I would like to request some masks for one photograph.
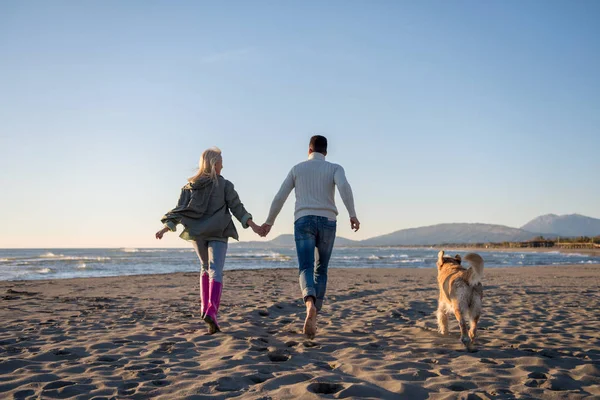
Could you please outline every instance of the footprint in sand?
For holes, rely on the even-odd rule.
[[[250,375],[246,377],[249,380],[254,384],[259,384],[265,382],[270,379],[273,378],[273,374],[264,374],[258,373],[256,374]]]
[[[533,379],[538,379],[547,380],[548,378],[546,374],[539,372],[532,372],[528,374],[528,378]]]
[[[125,396],[129,396],[134,394],[136,390],[136,389],[139,385],[140,384],[136,382],[133,382],[129,383],[125,383],[119,390],[119,395]]]
[[[368,343],[365,347],[364,345],[364,350],[371,351],[381,351],[382,349],[382,345],[378,343],[374,342],[370,342],[372,343]]]
[[[475,389],[476,387],[473,383],[469,382],[462,382],[460,383],[456,383],[452,384],[447,387],[450,391],[460,392],[468,390]]]
[[[164,378],[166,376],[162,368],[152,368],[150,369],[140,370],[137,374],[138,377],[142,380],[152,380]]]
[[[51,390],[59,389],[68,386],[74,385],[77,383],[70,381],[62,381],[58,381],[52,382],[44,386],[43,389],[44,391]]]
[[[316,394],[329,395],[334,394],[344,389],[344,386],[338,383],[326,382],[314,382],[309,384],[307,388],[308,391]]]
[[[504,398],[514,398],[513,392],[507,389],[499,389],[495,390],[490,391],[490,395],[495,396],[501,396]]]
[[[97,358],[98,363],[99,362],[106,362],[110,363],[118,361],[119,358],[115,357],[107,356],[101,356]]]
[[[144,365],[131,365],[133,366],[128,366],[124,367],[124,370],[129,371],[138,371],[143,369],[146,368]]]
[[[20,390],[22,391],[15,392],[13,395],[15,400],[19,400],[24,399],[35,394],[35,391],[33,390]]]
[[[252,351],[256,351],[260,352],[267,351],[268,349],[268,339],[259,337],[260,338],[252,338],[248,340],[250,346],[249,350]]]
[[[282,350],[278,349],[270,352],[267,355],[271,362],[283,362],[288,361],[291,357],[291,355],[286,350]]]
[[[230,377],[222,377],[216,380],[217,386],[216,384],[215,390],[221,392],[229,392],[238,391],[242,390],[245,386],[243,380]]]
[[[165,341],[167,342],[164,342],[160,343],[159,347],[157,350],[157,352],[168,353],[172,352],[173,348],[176,344],[175,342]]]
[[[545,382],[541,382],[540,387],[554,391],[559,391],[580,390],[581,388],[580,383],[569,376],[565,374],[557,374],[552,376],[547,380]]]

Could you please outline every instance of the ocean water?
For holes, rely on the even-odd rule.
[[[199,261],[193,249],[145,249],[123,248],[119,249],[0,249],[0,280],[25,280],[94,277],[199,271]],[[434,268],[438,250],[434,249],[375,248],[335,248],[329,268]],[[496,252],[479,251],[485,261],[485,268],[547,265],[588,264],[600,263],[600,258],[581,254],[562,254],[558,252]],[[295,248],[247,248],[240,245],[233,245],[229,247],[225,269],[297,268]],[[464,250],[448,250],[450,254],[465,254]]]

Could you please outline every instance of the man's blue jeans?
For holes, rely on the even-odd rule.
[[[304,300],[305,302],[309,296],[315,298],[315,306],[320,312],[326,292],[328,267],[334,244],[336,233],[336,221],[325,217],[313,216],[304,216],[295,221],[294,228],[295,240],[299,266],[299,280]]]

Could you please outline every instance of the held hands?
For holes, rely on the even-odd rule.
[[[263,237],[267,236],[272,226],[265,223],[261,226],[259,226],[251,220],[248,220],[248,226],[250,226],[255,233],[262,237]]]
[[[155,234],[155,237],[160,240],[163,237],[164,233],[168,232],[170,230],[166,227],[162,229]]]
[[[264,228],[266,224],[264,224],[261,226],[259,226],[251,220],[248,220],[248,224],[252,229],[255,233],[262,237],[265,237],[270,229],[270,225],[269,228],[269,229],[265,231],[265,228]]]

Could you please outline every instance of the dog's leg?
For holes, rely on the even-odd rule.
[[[479,285],[475,286],[472,295],[469,312],[470,316],[470,325],[469,336],[472,343],[474,342],[477,334],[477,328],[480,317],[482,313],[482,287],[480,283]]]
[[[471,321],[469,333],[469,337],[471,340],[471,342],[474,342],[476,337],[477,327],[478,322],[480,317],[478,314],[477,316],[473,317]]]
[[[438,329],[439,331],[442,335],[446,335],[448,332],[448,317],[445,308],[442,304],[441,301],[438,305],[437,314]]]
[[[460,327],[461,337],[461,341],[467,348],[470,343],[470,339],[468,335],[467,325],[466,323],[464,310],[460,309],[458,302],[455,302],[454,307],[454,311],[455,315]]]

